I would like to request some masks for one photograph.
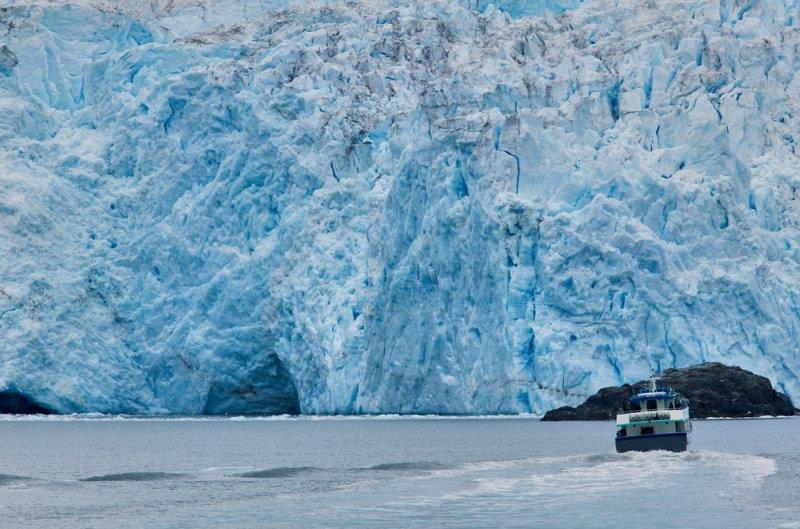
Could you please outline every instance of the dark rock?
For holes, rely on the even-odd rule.
[[[795,414],[796,410],[787,396],[775,390],[768,379],[738,367],[728,366],[717,362],[701,364],[679,369],[668,369],[660,375],[662,384],[673,388],[690,401],[690,413],[693,418],[728,417],[786,416]],[[644,381],[635,384],[603,388],[577,407],[561,407],[547,412],[542,420],[552,421],[571,420],[607,420],[614,419],[618,410],[624,406],[628,399]]]
[[[11,390],[0,391],[0,413],[5,414],[52,414],[56,413],[54,410],[40,404],[25,394]]]

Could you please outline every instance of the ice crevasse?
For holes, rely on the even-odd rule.
[[[58,412],[157,413],[539,413],[560,404],[575,404],[600,387],[639,379],[656,369],[717,360],[764,374],[798,403],[800,300],[800,11],[796,0],[752,0],[420,1],[42,1],[0,0],[0,390],[21,393]]]

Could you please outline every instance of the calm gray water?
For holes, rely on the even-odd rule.
[[[800,419],[696,422],[690,453],[615,454],[613,444],[614,423],[543,423],[533,419],[372,419],[216,420],[2,420],[0,428],[0,528],[278,528],[341,527],[396,528],[426,527],[469,528],[617,528],[621,527],[698,528],[800,528]]]

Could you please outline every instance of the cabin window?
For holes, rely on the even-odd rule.
[[[676,422],[675,425],[675,431],[678,432],[684,432],[685,430],[685,424],[682,422]]]
[[[652,435],[654,432],[654,427],[650,426],[646,426],[648,427],[642,427],[641,430],[641,435]]]
[[[618,437],[626,437],[627,435],[627,431],[625,427],[624,427],[620,429],[618,433]]]
[[[655,400],[648,400],[647,403],[647,409],[648,411],[657,410],[657,401]]]

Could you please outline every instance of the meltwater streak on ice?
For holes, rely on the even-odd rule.
[[[800,133],[797,2],[790,1],[645,0],[533,1],[444,1],[214,1],[138,2],[1,0],[0,37],[0,390],[14,390],[60,412],[220,414],[275,413],[540,413],[559,404],[575,404],[602,387],[642,378],[656,368],[719,360],[761,373],[799,400],[800,215],[795,184]]]

